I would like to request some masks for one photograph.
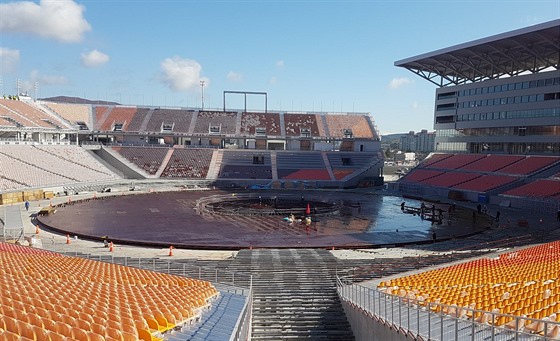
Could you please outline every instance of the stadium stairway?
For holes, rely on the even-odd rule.
[[[354,340],[353,334],[336,291],[335,276],[337,259],[327,250],[303,249],[261,249],[257,250],[241,250],[232,264],[237,270],[253,274],[253,301],[252,340],[281,340],[310,338],[314,340]]]
[[[329,160],[326,152],[322,152],[322,157],[326,167],[325,167],[328,172],[329,175],[331,180],[336,180],[335,176],[333,172],[332,167]]]
[[[140,126],[139,131],[143,132],[146,131],[147,126],[153,114],[155,109],[154,108],[150,108],[150,109],[146,115]]]
[[[179,330],[175,330],[167,334],[165,338],[166,341],[183,341],[188,340],[192,341],[215,340],[227,340],[231,336],[238,318],[241,313],[247,297],[226,292],[221,292],[217,299],[213,301],[209,310],[202,312],[201,319],[198,323],[191,325],[188,324]]]
[[[166,155],[155,175],[156,178],[159,178],[167,166],[174,152],[174,148],[172,148],[168,150]]]
[[[208,170],[206,179],[214,180],[218,178],[223,158],[223,150],[220,149],[215,151],[212,155],[212,157],[209,168]]]

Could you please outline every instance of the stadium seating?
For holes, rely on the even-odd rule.
[[[439,154],[432,154],[426,159],[419,164],[417,168],[427,168],[436,163],[443,160],[448,158],[454,155],[455,154],[443,154],[437,153]]]
[[[375,132],[371,129],[366,117],[362,115],[352,115],[326,115],[325,117],[329,132],[330,137],[341,138],[345,137],[343,132],[349,128],[352,132],[354,138],[378,138]]]
[[[114,107],[109,114],[101,124],[100,130],[105,131],[112,131],[118,128],[116,125],[121,125],[119,129],[122,131],[128,131],[128,126],[137,112],[137,107]]]
[[[194,133],[199,134],[203,134],[207,135],[209,134],[218,133],[224,135],[228,134],[232,135],[236,133],[236,126],[237,112],[208,112],[202,111],[197,114],[195,127],[194,129]],[[219,128],[219,131],[215,132],[211,131],[211,127]]]
[[[301,180],[308,180],[312,179],[325,180],[330,180],[330,176],[326,168],[322,154],[318,153],[302,152],[282,152],[277,154],[278,179]]]
[[[556,198],[560,193],[560,180],[551,178],[549,179],[540,179],[510,190],[503,193],[503,195],[512,196],[522,197],[543,198],[551,197],[552,198]]]
[[[177,133],[189,133],[189,129],[195,113],[191,110],[168,109],[156,108],[147,123],[146,127],[145,132],[162,132],[164,125],[172,125],[172,132]]]
[[[111,110],[112,110],[112,107],[104,106],[95,106],[93,110],[94,110],[94,130],[96,130],[100,131],[103,123],[108,115],[109,115]]]
[[[453,171],[455,172],[445,172],[440,175],[423,180],[422,184],[438,187],[447,187],[447,188],[456,186],[462,183],[472,180],[481,176],[482,175],[475,173],[471,173],[459,172]]]
[[[219,174],[219,178],[226,179],[272,179],[272,171],[270,166],[246,165],[223,165],[220,170]]]
[[[211,298],[217,295],[216,289],[208,282],[153,272],[112,264],[70,257],[19,246],[10,246],[0,242],[0,328],[2,339],[26,340],[64,340],[68,338],[83,340],[158,340],[160,334],[198,316],[201,308],[207,306]]]
[[[525,156],[513,155],[488,155],[480,159],[464,166],[459,169],[464,170],[468,170],[486,172],[492,172],[499,171],[500,169],[515,163],[525,158]]]
[[[63,122],[52,116],[25,102],[16,100],[0,99],[0,116],[7,116],[21,123],[25,127],[57,129],[66,129],[70,127]]]
[[[460,189],[473,191],[480,192],[486,192],[518,180],[519,178],[514,176],[492,175],[483,175],[466,182],[451,187],[455,189]]]
[[[91,121],[89,117],[89,111],[90,106],[78,104],[57,103],[49,102],[43,103],[51,110],[61,116],[61,117],[75,125],[78,122],[83,122],[87,124],[91,129]]]
[[[255,113],[249,112],[247,113],[243,112],[241,120],[240,134],[252,136],[256,135],[257,128],[264,128],[267,136],[281,136],[282,132],[280,122],[280,115],[277,113]]]
[[[394,279],[381,283],[378,288],[389,293],[414,299],[421,298],[422,304],[439,303],[449,306],[431,305],[433,310],[458,316],[460,309],[465,317],[472,313],[468,308],[490,312],[540,319],[553,317],[557,322],[560,315],[560,283],[557,279],[560,266],[560,241],[557,241],[517,251],[502,254],[497,258],[485,258]],[[505,325],[511,321],[512,317],[501,316],[494,321],[489,320],[482,312],[478,312],[472,317],[479,321],[499,325]],[[519,327],[535,333],[528,324]],[[536,330],[537,334],[543,330]]]
[[[560,157],[556,156],[528,156],[523,159],[509,166],[505,167],[500,170],[501,173],[523,175],[528,175],[540,170],[553,164],[560,162]]]
[[[147,116],[153,113],[153,109],[145,108],[138,108],[136,112],[130,121],[127,127],[126,126],[126,131],[131,132],[139,132],[142,130],[142,126],[144,122],[147,118]]]
[[[412,170],[403,178],[402,179],[403,182],[410,182],[412,183],[421,182],[427,179],[435,177],[443,174],[444,172],[439,170],[435,170],[418,168]]]
[[[219,178],[230,179],[272,179],[271,157],[269,151],[245,151],[223,150],[222,159],[219,174]],[[258,159],[258,163],[254,162],[256,157]]]
[[[448,157],[443,157],[435,162],[429,163],[429,168],[444,169],[458,169],[476,161],[486,157],[486,154],[455,154]],[[426,167],[426,165],[423,166]]]
[[[129,161],[145,171],[151,175],[157,174],[156,173],[162,164],[170,148],[158,147],[113,147],[113,150],[117,152],[124,157]]]
[[[316,115],[312,114],[305,114],[285,113],[284,118],[285,132],[286,136],[302,136],[303,132],[302,129],[309,129],[309,135],[313,137],[320,136]]]
[[[368,165],[373,160],[377,159],[376,155],[372,153],[356,152],[328,152],[326,153],[331,169],[332,167],[333,174],[336,180],[341,180],[347,176],[364,167]]]
[[[171,157],[164,170],[161,175],[161,177],[172,177],[195,178],[205,178],[208,172],[213,153],[212,149],[189,149],[174,149]]]
[[[8,180],[13,183],[18,183],[24,187],[35,187],[70,184],[80,182],[87,182],[103,180],[114,180],[119,178],[93,158],[89,156],[85,150],[76,146],[47,146],[5,145],[0,147],[0,173]]]

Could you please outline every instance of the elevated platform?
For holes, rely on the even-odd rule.
[[[57,213],[36,217],[42,226],[64,234],[97,240],[107,239],[117,243],[149,246],[206,249],[285,248],[363,248],[425,243],[431,243],[435,232],[438,240],[443,240],[471,235],[482,231],[489,227],[490,219],[479,218],[476,223],[471,220],[471,210],[458,211],[450,220],[445,217],[443,224],[430,221],[414,215],[403,213],[400,208],[402,198],[389,196],[333,191],[250,191],[232,192],[217,190],[204,192],[186,191],[106,197],[56,205]],[[301,213],[293,213],[296,219],[292,222],[287,221],[288,215],[243,215],[230,208],[226,213],[203,209],[198,204],[202,199],[215,196],[242,197],[252,197],[258,201],[261,195],[263,202],[270,202],[274,197],[278,205],[285,201],[293,202]],[[313,202],[327,202],[337,206],[337,210],[324,210],[319,206],[315,209]],[[420,202],[407,198],[407,206],[420,206]],[[443,212],[447,212],[449,204],[435,203]]]

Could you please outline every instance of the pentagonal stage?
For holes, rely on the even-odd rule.
[[[55,213],[37,217],[43,227],[74,236],[98,240],[106,239],[114,242],[150,246],[208,249],[275,248],[363,248],[431,242],[435,231],[437,240],[470,235],[482,231],[483,219],[476,224],[464,218],[472,213],[459,210],[450,219],[446,216],[449,205],[436,203],[437,212],[443,211],[443,219],[432,221],[428,214],[422,217],[408,210],[402,211],[400,205],[403,199],[399,197],[340,191],[303,191],[299,192],[249,191],[230,192],[219,190],[207,191],[181,191],[111,196],[58,205]],[[406,207],[420,207],[420,202],[407,199]]]

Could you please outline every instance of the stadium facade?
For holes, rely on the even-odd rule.
[[[539,154],[558,155],[560,151],[560,52],[560,19],[446,48],[395,62],[396,66],[405,68],[438,86],[435,93],[434,122],[436,133],[436,151],[447,152],[508,154]]]
[[[382,185],[383,157],[380,144],[380,136],[370,113],[278,112],[250,112],[246,110],[202,110],[198,108],[184,108],[125,106],[114,103],[94,104],[65,103],[14,96],[0,100],[0,158],[25,166],[36,164],[20,155],[36,157],[38,161],[48,166],[56,160],[48,160],[54,153],[71,163],[67,155],[72,154],[70,149],[47,150],[39,145],[80,145],[91,154],[83,158],[99,159],[121,179],[149,179],[156,178],[204,181],[217,186],[258,186],[268,188],[340,188]],[[65,178],[51,181],[27,181],[16,173],[6,174],[0,180],[0,191],[67,186],[83,182],[68,173]],[[54,171],[48,167],[30,167],[37,174],[32,178],[43,179],[42,174]]]

